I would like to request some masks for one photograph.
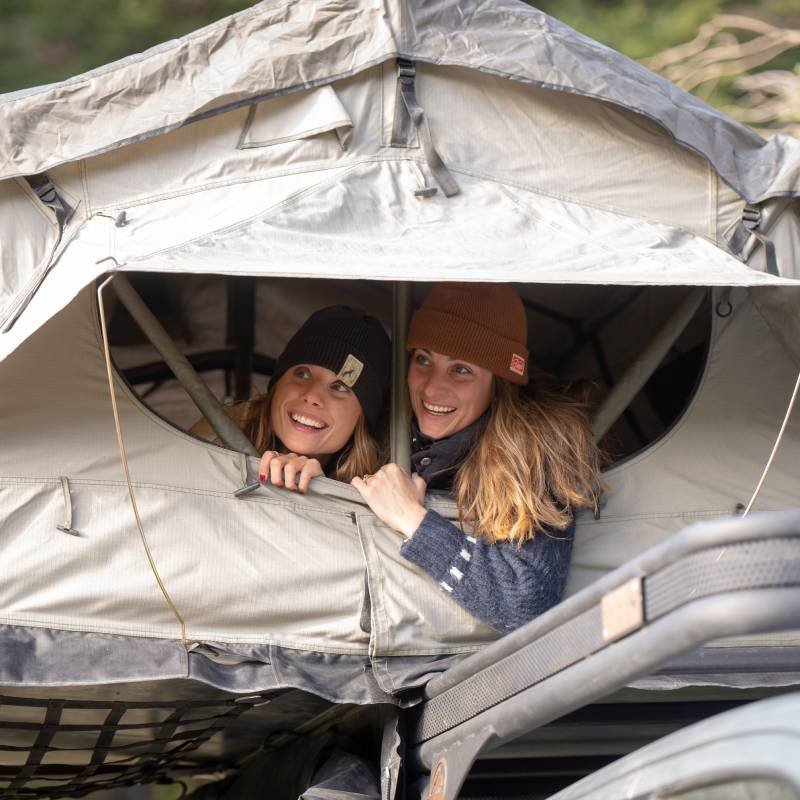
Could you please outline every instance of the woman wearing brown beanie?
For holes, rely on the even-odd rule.
[[[544,379],[537,380],[529,393],[522,390],[528,383],[527,321],[521,299],[514,289],[504,284],[437,284],[412,319],[406,348],[412,353],[407,379],[412,410],[412,477],[394,463],[365,478],[351,480],[378,517],[405,539],[400,554],[430,574],[444,591],[475,616],[503,633],[517,628],[558,602],[563,594],[571,554],[576,508],[595,506],[600,460],[582,404],[552,389]],[[451,490],[468,533],[422,505],[426,488]]]

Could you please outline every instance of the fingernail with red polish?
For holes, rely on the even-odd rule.
[[[266,477],[265,473],[259,473],[258,480],[259,478],[259,482],[263,483],[266,481]]]

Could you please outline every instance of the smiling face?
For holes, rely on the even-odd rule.
[[[289,369],[279,378],[274,387],[270,409],[270,424],[275,435],[290,452],[317,458],[323,464],[330,455],[336,453],[346,445],[353,433],[361,413],[361,407],[358,399],[350,388],[340,381],[335,373],[328,369],[314,365],[300,364]]]
[[[467,427],[477,420],[489,408],[493,390],[493,374],[485,368],[441,354],[422,349],[415,349],[412,354],[408,375],[408,385],[411,405],[422,433],[433,439],[445,438]]]

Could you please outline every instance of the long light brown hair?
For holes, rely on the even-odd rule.
[[[603,485],[600,477],[601,455],[592,438],[585,401],[561,390],[546,376],[532,377],[535,389],[527,395],[521,387],[501,378],[496,378],[489,418],[477,443],[457,472],[454,483],[454,492],[462,521],[468,523],[478,535],[489,541],[509,540],[521,544],[540,530],[555,536],[569,525],[575,510],[580,507],[596,508],[598,494]]]
[[[369,431],[363,412],[361,410],[353,434],[345,446],[324,469],[327,477],[349,483],[352,477],[375,473],[381,465],[381,449],[376,438]],[[278,450],[281,445],[274,433],[270,421],[270,412],[274,389],[274,385],[268,392],[247,402],[245,409],[237,414],[239,423],[245,433],[260,453],[270,450]]]

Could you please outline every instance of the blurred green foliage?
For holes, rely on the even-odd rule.
[[[721,11],[726,4],[723,0],[670,0],[663,2],[654,0],[548,0],[539,3],[538,7],[574,28],[635,59],[642,59],[673,45],[691,39],[700,25]]]
[[[800,0],[762,0],[746,3],[739,0],[540,0],[539,7],[574,28],[635,59],[644,61],[677,45],[693,40],[701,26],[713,19],[720,20],[724,16],[739,15],[769,23],[780,30],[800,29]],[[792,87],[786,82],[793,73],[800,76],[800,48],[788,47],[762,63],[747,65],[743,59],[738,71],[736,57],[730,54],[726,60],[730,70],[716,79],[695,84],[690,80],[682,85],[706,101],[746,123],[759,118],[761,132],[765,134],[778,130],[798,136],[800,115],[796,100],[800,79]],[[785,71],[765,90],[750,91],[741,76],[769,71]],[[717,45],[725,41],[742,45],[757,35],[754,31],[727,29],[716,38]],[[684,74],[701,72],[702,55],[695,55],[693,65],[691,60],[685,64]],[[772,112],[765,117],[751,115],[754,107],[769,108]],[[662,72],[675,80],[674,67]]]
[[[0,0],[0,87],[0,93],[62,80],[184,34],[254,4],[251,0]]]
[[[738,0],[541,0],[532,4],[583,33],[637,60],[649,57],[667,48],[692,39],[701,25],[719,14],[741,14],[789,27],[800,27],[800,0],[758,0],[746,4]]]

